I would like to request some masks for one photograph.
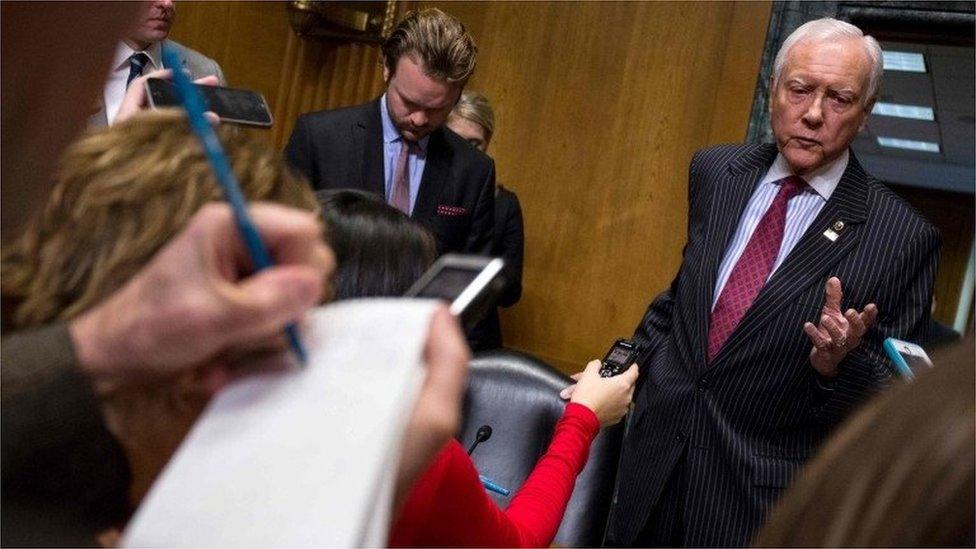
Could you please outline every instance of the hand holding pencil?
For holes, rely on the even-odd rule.
[[[226,200],[230,205],[240,234],[250,254],[255,270],[260,271],[267,269],[273,265],[272,260],[248,212],[246,201],[216,133],[205,115],[206,108],[203,98],[183,72],[177,69],[173,74],[173,81],[187,114],[191,128],[199,138]],[[298,330],[297,323],[289,323],[284,328],[286,336],[299,363],[304,364],[308,358]],[[162,53],[164,65],[178,68],[181,64],[175,51],[168,47],[164,47]]]

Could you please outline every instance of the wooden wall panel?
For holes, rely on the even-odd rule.
[[[617,336],[629,336],[651,298],[667,286],[676,272],[686,234],[687,165],[694,150],[711,143],[743,140],[769,14],[769,3],[692,3],[670,2],[624,3],[444,3],[434,4],[459,17],[474,33],[480,50],[478,70],[469,87],[486,92],[497,108],[496,133],[490,151],[497,163],[499,181],[516,191],[522,201],[526,230],[525,289],[521,303],[502,314],[507,344],[536,354],[567,370],[576,370],[588,359],[600,355]]]
[[[743,141],[771,5],[767,2],[430,2],[460,18],[470,29],[480,48],[477,72],[469,87],[486,92],[497,109],[497,131],[491,147],[501,182],[518,193],[524,209],[526,228],[525,292],[521,303],[502,314],[506,341],[571,372],[598,355],[618,336],[629,336],[651,298],[665,288],[675,274],[686,235],[687,166],[693,152],[706,144]],[[278,3],[181,3],[173,37],[214,57],[221,63],[232,85],[261,89],[272,105],[277,127],[267,136],[278,148],[284,145],[298,113],[364,102],[383,89],[377,46],[301,41],[288,29],[285,7]]]
[[[253,130],[278,148],[284,148],[298,114],[315,110],[357,104],[375,97],[382,91],[383,83],[377,46],[299,39],[289,27],[286,2],[187,2],[177,4],[177,18],[171,35],[173,39],[213,57],[221,65],[230,86],[259,90],[268,100],[275,122],[272,130]]]

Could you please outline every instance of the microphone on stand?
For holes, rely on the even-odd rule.
[[[477,431],[475,440],[472,444],[467,451],[468,455],[470,456],[479,444],[486,441],[490,438],[492,434],[492,430],[491,426],[486,424],[481,426]]]
[[[467,451],[469,457],[479,444],[488,440],[492,434],[492,430],[491,426],[486,424],[479,427],[474,441]],[[509,490],[497,484],[487,477],[479,474],[479,479],[484,487],[488,490],[503,496],[509,496],[510,492]]]

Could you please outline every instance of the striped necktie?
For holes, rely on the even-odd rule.
[[[130,71],[126,83],[126,90],[133,80],[141,75],[146,65],[150,60],[149,56],[143,52],[137,52],[129,57]]]

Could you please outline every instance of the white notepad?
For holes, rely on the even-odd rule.
[[[401,437],[423,377],[421,356],[435,303],[427,300],[380,299],[346,302],[315,310],[302,334],[310,355],[305,369],[246,378],[223,390],[211,403],[161,475],[132,519],[123,540],[125,546],[180,547],[318,547],[385,546],[390,520],[390,509]]]

